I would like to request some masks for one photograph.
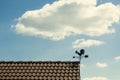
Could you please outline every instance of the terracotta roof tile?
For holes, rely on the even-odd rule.
[[[33,61],[35,62],[30,61],[26,62],[28,61],[15,62],[11,61],[1,61],[0,64],[0,80],[78,80],[80,79],[79,75],[80,77],[79,72],[80,74],[79,67],[79,62],[77,61],[61,61],[63,62],[57,61],[39,61],[37,62]]]

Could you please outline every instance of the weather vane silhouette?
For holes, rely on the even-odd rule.
[[[88,58],[88,55],[85,55],[85,51],[86,50],[82,49],[79,51],[81,52],[75,51],[76,54],[78,54],[78,56],[73,56],[73,58],[79,58],[80,66],[81,64],[81,59],[84,58]],[[80,74],[80,80],[81,80],[81,72]],[[81,70],[81,69],[80,68],[80,70]]]

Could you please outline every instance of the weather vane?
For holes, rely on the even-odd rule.
[[[75,51],[76,54],[78,54],[78,56],[73,56],[73,58],[79,58],[80,64],[81,66],[81,59],[84,58],[88,58],[88,55],[85,55],[85,51],[86,50],[82,49],[79,51],[81,52]],[[80,75],[80,80],[81,80],[81,76]]]

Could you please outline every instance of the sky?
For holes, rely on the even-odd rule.
[[[89,55],[89,58],[85,59],[86,58],[82,58],[81,73],[82,80],[119,80],[120,78],[119,74],[120,74],[119,68],[120,66],[120,53],[119,49],[120,45],[119,43],[120,39],[120,0],[18,0],[0,0],[0,61],[78,61],[79,59],[77,58],[73,59],[72,57],[77,55],[78,54],[75,54],[76,49],[78,51],[82,49],[85,49],[85,54]]]

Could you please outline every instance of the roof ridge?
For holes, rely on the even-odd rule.
[[[7,62],[19,62],[17,63],[22,62],[29,62],[27,63],[31,62],[33,63],[40,62],[54,62],[52,63],[57,62],[64,62],[62,63],[67,62],[80,62],[78,61],[0,61],[0,63]]]

